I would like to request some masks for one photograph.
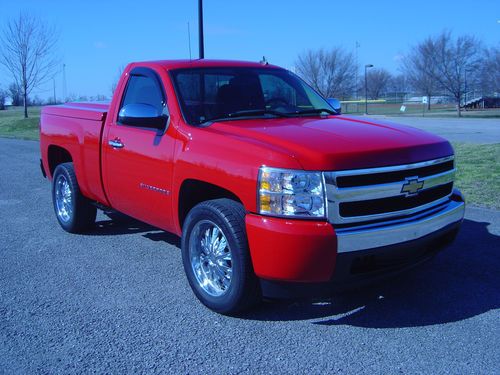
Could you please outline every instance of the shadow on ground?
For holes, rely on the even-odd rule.
[[[260,307],[240,315],[239,318],[252,320],[275,321],[313,320],[312,324],[325,325],[346,325],[375,328],[390,328],[423,326],[460,321],[500,307],[500,236],[489,233],[487,227],[489,223],[464,220],[462,227],[453,245],[445,249],[429,262],[407,273],[373,286],[336,295],[329,300],[314,302],[266,302]],[[117,235],[138,233],[151,240],[164,242],[180,248],[180,239],[176,236],[121,214],[109,213],[110,220],[97,221],[95,229],[89,235]]]
[[[137,233],[153,241],[162,241],[174,246],[180,247],[180,238],[174,234],[163,231],[150,225],[139,221],[123,214],[114,212],[104,214],[109,217],[109,220],[103,220],[97,221],[95,227],[92,231],[87,233],[89,235],[101,236],[122,235]]]
[[[313,320],[313,324],[324,325],[346,325],[373,328],[390,328],[424,326],[460,321],[496,309],[500,308],[500,237],[488,232],[487,227],[489,223],[465,220],[454,244],[445,249],[432,260],[408,273],[365,289],[336,295],[331,300],[313,303],[309,302],[267,303],[260,308],[240,316],[244,319],[271,321]]]

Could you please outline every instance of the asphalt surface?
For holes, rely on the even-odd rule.
[[[405,124],[411,126],[440,135],[453,142],[463,142],[481,144],[500,143],[500,118],[443,118],[421,117],[409,117],[401,116],[399,117],[386,117],[385,119],[392,122]]]
[[[0,373],[91,373],[253,373],[424,373],[428,374],[451,373],[499,374],[500,367],[500,212],[469,207],[463,227],[454,245],[414,271],[371,288],[336,297],[321,303],[296,302],[266,303],[259,308],[236,318],[218,315],[203,307],[194,297],[183,274],[177,238],[132,220],[111,221],[107,216],[99,215],[97,229],[86,235],[68,235],[57,224],[51,205],[49,183],[41,177],[38,165],[38,142],[0,139]]]

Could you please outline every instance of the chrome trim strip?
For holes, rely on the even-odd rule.
[[[380,167],[364,169],[360,169],[340,171],[332,172],[337,176],[348,176],[355,175],[370,174],[383,173],[397,171],[404,171],[410,169],[415,169],[443,163],[454,159],[454,155],[452,155],[447,157],[421,162],[410,164],[398,165],[396,166]]]
[[[418,239],[441,229],[448,225],[462,220],[465,212],[465,204],[462,202],[450,201],[448,205],[440,211],[432,215],[413,221],[394,225],[382,226],[367,229],[349,228],[350,229],[337,230],[338,253],[350,252],[376,248],[405,242]]]
[[[415,207],[410,209],[398,211],[394,211],[378,214],[363,216],[342,217],[338,215],[337,221],[331,221],[330,212],[329,215],[329,219],[331,223],[340,224],[346,224],[357,223],[388,218],[400,217],[402,216],[411,215],[448,201],[452,193],[440,199],[434,201],[427,204]]]

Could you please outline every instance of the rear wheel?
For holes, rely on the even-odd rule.
[[[261,297],[257,279],[254,274],[249,253],[244,221],[245,211],[240,203],[227,199],[218,199],[200,203],[190,211],[183,226],[182,249],[183,264],[189,282],[194,293],[201,302],[214,311],[225,314],[231,314],[249,308],[258,302]]]
[[[73,163],[62,163],[57,166],[53,175],[52,194],[54,210],[58,221],[62,228],[68,232],[73,233],[80,233],[85,231],[92,227],[95,222],[97,208],[91,204],[91,202],[81,194],[74,170]]]

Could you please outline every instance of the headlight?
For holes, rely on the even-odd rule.
[[[312,172],[265,167],[261,167],[259,172],[258,189],[258,208],[260,214],[304,218],[325,218],[325,197],[323,176],[321,172]]]

